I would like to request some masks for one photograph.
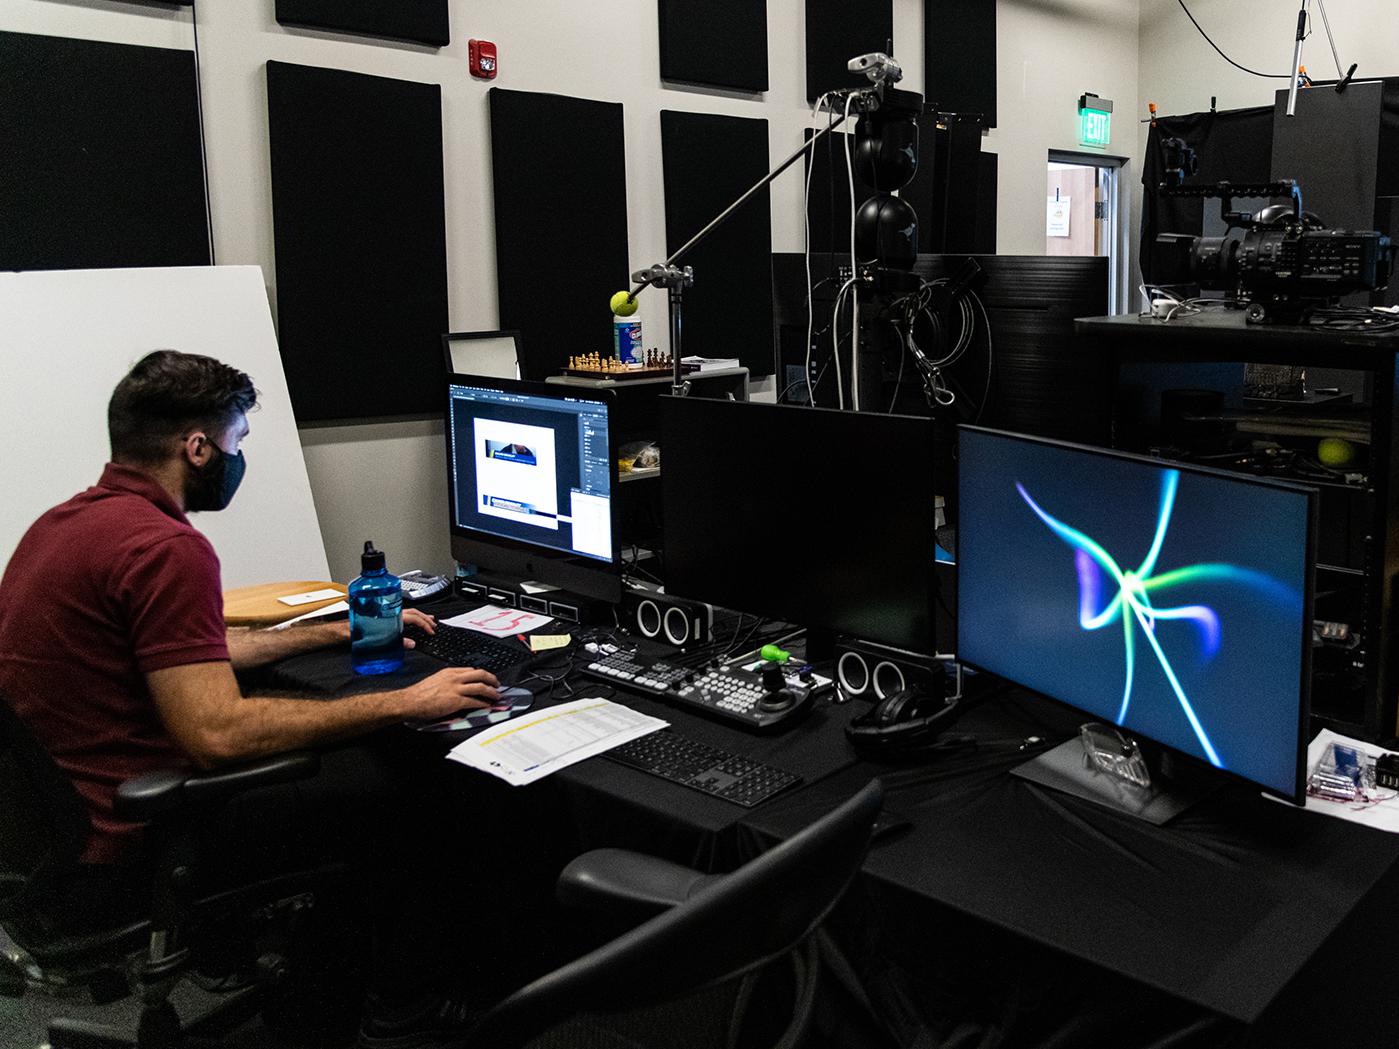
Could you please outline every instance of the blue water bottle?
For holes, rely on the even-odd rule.
[[[386,571],[385,553],[375,550],[372,540],[364,544],[361,575],[348,585],[348,594],[352,665],[356,674],[375,675],[389,673],[401,667],[404,661],[402,635],[402,596],[400,579]]]

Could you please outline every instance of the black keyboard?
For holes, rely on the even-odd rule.
[[[498,676],[531,660],[533,653],[519,645],[504,642],[475,631],[439,623],[433,636],[416,626],[405,626],[404,637],[414,640],[417,650],[452,666],[480,668]]]
[[[800,776],[704,744],[666,729],[651,733],[605,752],[605,756],[619,763],[748,808],[754,807],[774,795],[801,782]]]

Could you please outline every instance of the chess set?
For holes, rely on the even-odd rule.
[[[626,363],[614,357],[593,353],[569,357],[567,367],[562,371],[566,375],[609,379],[620,381],[673,375],[673,359],[671,355],[658,349],[646,350],[644,361],[637,364]],[[690,367],[682,366],[682,371],[689,371]]]

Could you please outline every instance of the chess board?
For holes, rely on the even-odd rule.
[[[609,379],[621,382],[640,379],[672,376],[674,371],[671,367],[610,370],[604,368],[592,369],[565,367],[561,373],[565,375],[599,379]]]

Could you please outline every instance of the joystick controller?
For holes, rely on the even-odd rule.
[[[768,662],[762,671],[762,683],[766,693],[758,700],[757,707],[760,711],[771,713],[783,712],[796,705],[799,699],[798,695],[788,687],[785,673],[782,666],[775,662]]]

